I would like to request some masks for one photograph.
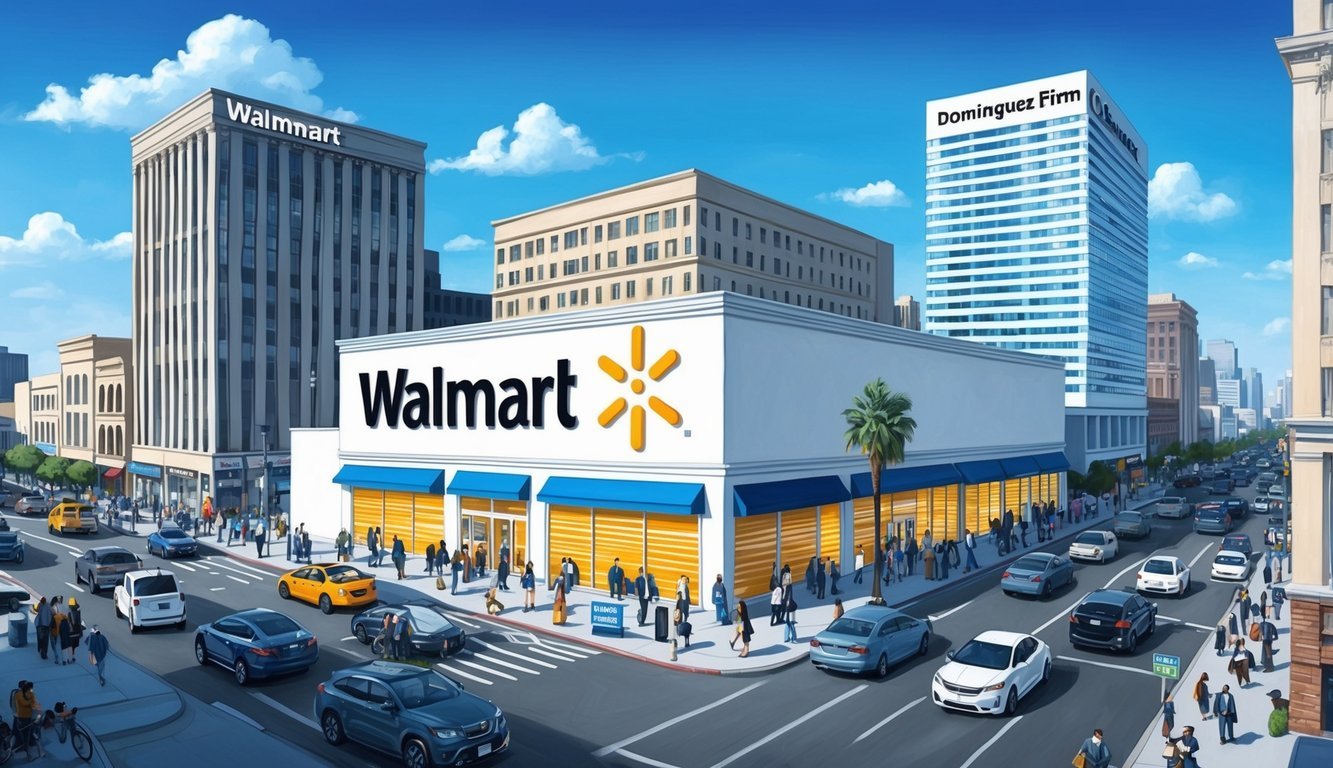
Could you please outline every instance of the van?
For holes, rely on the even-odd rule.
[[[48,514],[48,530],[52,533],[79,533],[92,534],[98,531],[97,511],[95,507],[72,500],[65,500],[54,506]]]

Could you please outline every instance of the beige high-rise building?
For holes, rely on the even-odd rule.
[[[893,245],[861,232],[763,196],[697,170],[690,169],[493,222],[496,257],[493,319],[499,320],[711,291],[731,291],[881,323],[892,323]]]
[[[1333,487],[1333,212],[1333,99],[1329,99],[1330,63],[1333,59],[1333,3],[1329,0],[1293,0],[1293,35],[1276,41],[1292,82],[1292,318],[1293,404],[1288,435],[1293,553],[1290,584],[1286,588],[1291,608],[1290,727],[1294,731],[1313,735],[1333,729],[1333,612],[1330,547],[1333,525],[1330,491]]]
[[[1178,440],[1184,447],[1198,440],[1198,416],[1199,396],[1198,367],[1196,358],[1198,346],[1197,312],[1191,305],[1170,293],[1150,294],[1148,301],[1147,328],[1147,356],[1148,398],[1175,401],[1176,424],[1168,439],[1165,422],[1156,442],[1150,433],[1150,453],[1156,453],[1153,443],[1159,448]]]
[[[894,326],[916,331],[921,331],[921,322],[920,303],[910,295],[903,295],[897,299],[894,309]]]

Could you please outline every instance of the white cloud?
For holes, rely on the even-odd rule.
[[[518,116],[511,130],[502,125],[483,132],[479,137],[475,148],[466,155],[449,159],[435,159],[429,165],[430,172],[437,174],[447,170],[473,171],[489,175],[532,175],[562,171],[582,171],[608,162],[614,157],[625,157],[637,161],[642,159],[642,153],[628,153],[609,156],[600,154],[578,125],[564,122],[550,104],[538,103],[522,111]]]
[[[51,260],[80,260],[95,257],[114,259],[129,258],[132,248],[132,236],[130,232],[122,232],[105,241],[90,241],[83,238],[77,231],[73,223],[65,220],[61,214],[47,211],[31,217],[23,234],[17,238],[0,235],[0,266],[19,264],[39,263]]]
[[[1148,185],[1148,209],[1150,217],[1206,222],[1232,215],[1238,210],[1237,203],[1229,196],[1221,192],[1205,193],[1200,175],[1191,162],[1163,163],[1158,167]]]
[[[820,195],[821,199],[834,199],[858,207],[893,207],[910,206],[910,201],[904,193],[891,181],[887,179],[868,183],[860,188],[841,188],[832,193],[827,193]]]
[[[1281,334],[1289,328],[1290,324],[1290,317],[1279,317],[1273,319],[1264,326],[1262,333],[1266,336],[1273,336]]]
[[[1184,269],[1194,270],[1219,267],[1219,263],[1217,259],[1195,252],[1190,251],[1178,260],[1178,265]]]
[[[94,74],[76,97],[63,85],[52,83],[46,87],[46,99],[23,117],[29,121],[50,122],[65,126],[77,123],[133,130],[143,128],[210,86],[316,113],[323,112],[323,100],[311,92],[324,78],[312,59],[294,56],[290,45],[284,40],[271,38],[269,29],[258,21],[231,14],[206,23],[188,35],[184,50],[179,50],[174,58],[160,60],[148,75]],[[338,107],[326,114],[334,119],[355,123],[356,114]]]
[[[47,300],[59,298],[64,295],[63,289],[48,280],[42,283],[13,290],[8,294],[10,298],[20,299]]]
[[[443,244],[442,250],[448,252],[471,251],[485,245],[486,241],[472,237],[466,234],[460,234]]]
[[[1243,273],[1242,277],[1246,279],[1255,280],[1283,280],[1290,279],[1292,271],[1292,261],[1289,259],[1285,260],[1273,260],[1268,263],[1263,271],[1258,273],[1247,271]]]

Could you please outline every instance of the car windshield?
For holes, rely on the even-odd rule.
[[[171,529],[165,529],[161,531],[161,536],[166,539],[188,539],[189,537],[182,531],[179,529],[173,528]]]
[[[1244,566],[1247,561],[1245,557],[1238,555],[1218,555],[1215,559],[1215,563],[1220,564],[1234,566]]]
[[[424,634],[431,634],[452,629],[455,625],[437,611],[428,607],[411,605],[407,607],[418,632]]]
[[[79,509],[79,513],[82,518],[91,518],[95,519],[97,515],[96,508],[86,506]]]
[[[15,532],[4,532],[0,534],[0,544],[13,544],[17,542],[18,538],[18,534]]]
[[[833,622],[825,631],[832,633],[856,637],[869,637],[874,625],[873,622],[846,617],[842,617]]]
[[[1104,541],[1102,534],[1093,532],[1084,532],[1075,539],[1076,544],[1103,545]]]
[[[344,565],[328,567],[325,572],[329,580],[334,583],[345,583],[362,579],[369,578],[354,567]]]
[[[1174,574],[1174,565],[1171,561],[1158,559],[1149,559],[1143,567],[1144,572],[1154,574],[1165,574],[1169,575]]]
[[[1226,548],[1241,548],[1241,549],[1251,546],[1248,537],[1242,536],[1236,536],[1234,537],[1228,537],[1224,539],[1224,544]]]
[[[259,615],[250,617],[250,621],[265,635],[270,636],[295,632],[299,631],[301,628],[296,622],[282,614],[270,613],[264,613]]]
[[[171,574],[156,574],[138,579],[134,583],[134,591],[136,596],[149,596],[178,593],[177,583]]]
[[[1121,522],[1136,524],[1141,522],[1142,518],[1139,513],[1127,512],[1123,512],[1118,514],[1116,519]]]
[[[1008,669],[1012,649],[1008,646],[976,640],[972,640],[959,649],[952,660],[961,664],[997,670]]]
[[[126,552],[111,552],[102,555],[99,561],[101,564],[112,565],[136,563],[136,558],[132,553]]]
[[[1179,497],[1164,497],[1159,500],[1159,505],[1177,505],[1182,503],[1183,499]]]
[[[1026,556],[1016,561],[1010,568],[1010,570],[1040,571],[1045,571],[1047,564],[1047,560],[1038,557]]]
[[[1094,600],[1087,600],[1076,608],[1076,613],[1093,616],[1111,619],[1118,619],[1122,612],[1122,605],[1117,603],[1111,603]]]
[[[410,709],[420,708],[457,698],[460,694],[459,689],[447,678],[442,674],[433,670],[388,682],[405,708]]]

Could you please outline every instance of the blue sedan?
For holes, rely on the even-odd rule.
[[[173,525],[164,525],[161,529],[150,534],[147,538],[147,550],[150,555],[157,554],[165,559],[175,557],[197,555],[198,542],[178,527]]]
[[[932,626],[929,620],[918,619],[891,608],[883,606],[864,605],[851,609],[811,640],[810,660],[816,668],[851,673],[872,672],[879,677],[887,676],[889,665],[909,658],[915,654],[923,656],[927,653]]]
[[[231,671],[239,685],[245,685],[252,680],[291,672],[304,671],[315,664],[318,658],[318,645],[314,634],[283,614],[268,609],[256,608],[227,616],[198,628],[195,640],[195,658],[200,665],[215,663]]]
[[[1021,557],[1007,568],[1002,575],[1001,588],[1005,594],[1020,593],[1045,597],[1049,597],[1054,590],[1072,583],[1073,579],[1073,567],[1069,559],[1055,554],[1036,552]]]

